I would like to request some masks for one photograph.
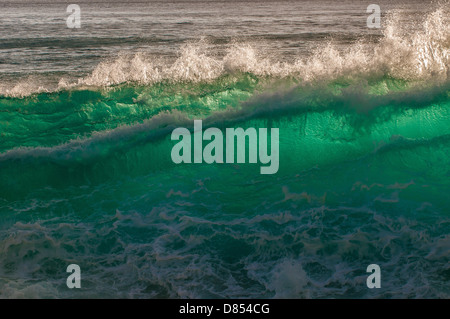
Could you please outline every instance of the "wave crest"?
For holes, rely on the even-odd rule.
[[[238,72],[246,72],[261,76],[292,77],[307,81],[349,75],[380,73],[405,80],[447,80],[449,72],[450,52],[450,25],[445,10],[441,8],[426,16],[419,32],[411,34],[407,26],[402,23],[401,12],[391,12],[388,16],[382,39],[379,43],[368,43],[360,40],[342,51],[332,40],[318,47],[307,57],[299,57],[292,63],[272,60],[249,43],[232,42],[223,57],[215,57],[209,53],[208,42],[203,39],[197,42],[185,44],[180,51],[180,55],[173,64],[159,65],[154,59],[139,52],[132,56],[122,56],[111,62],[103,62],[88,76],[80,80],[77,85],[107,86],[126,82],[153,83],[159,81],[205,81],[215,79],[225,74],[232,74]]]
[[[450,71],[450,28],[448,8],[443,6],[425,17],[418,32],[411,33],[411,29],[404,21],[402,12],[389,12],[381,40],[376,43],[362,39],[342,50],[332,39],[312,50],[311,55],[298,57],[293,62],[281,61],[274,61],[251,44],[233,41],[222,56],[214,55],[207,40],[203,39],[196,42],[187,43],[182,46],[178,58],[173,62],[167,62],[161,58],[138,52],[133,54],[123,53],[115,59],[103,61],[88,75],[75,81],[70,81],[65,78],[60,78],[57,85],[46,85],[32,77],[21,81],[10,88],[0,85],[0,95],[18,97],[26,96],[33,93],[89,87],[106,87],[128,82],[135,82],[141,84],[150,84],[162,81],[188,81],[193,82],[214,80],[223,75],[246,72],[259,76],[292,77],[302,81],[330,80],[344,76],[388,76],[409,81],[447,81]]]

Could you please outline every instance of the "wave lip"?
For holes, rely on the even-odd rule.
[[[382,74],[407,80],[432,80],[446,81],[450,64],[450,22],[445,10],[441,8],[429,14],[423,22],[420,32],[409,34],[400,23],[401,19],[398,13],[391,13],[380,42],[375,44],[362,40],[341,51],[333,42],[327,42],[314,50],[309,57],[299,57],[293,62],[274,61],[257,50],[251,44],[235,42],[229,46],[224,57],[217,58],[208,54],[209,47],[206,40],[186,44],[181,48],[180,55],[173,64],[161,65],[139,53],[129,56],[123,56],[111,62],[102,63],[88,76],[80,80],[76,85],[108,86],[125,82],[153,83],[157,81],[206,81],[216,79],[220,76],[237,72],[250,73],[260,76],[293,77],[307,81],[325,78],[332,79],[340,76],[360,74]]]
[[[87,86],[106,87],[128,82],[136,82],[142,84],[150,84],[163,81],[189,81],[194,82],[214,80],[223,75],[245,72],[260,76],[282,77],[291,77],[304,81],[314,81],[322,79],[333,79],[343,76],[363,75],[367,76],[386,75],[399,79],[442,82],[447,80],[450,73],[450,27],[448,9],[445,5],[435,11],[428,14],[422,22],[420,30],[412,34],[407,25],[402,24],[402,14],[398,12],[389,12],[381,40],[377,44],[363,39],[350,45],[345,49],[340,49],[333,41],[329,41],[311,51],[310,56],[298,57],[292,62],[278,61],[266,56],[252,44],[235,41],[229,45],[223,57],[218,57],[211,53],[210,44],[204,39],[181,46],[179,57],[173,62],[167,62],[161,57],[149,56],[141,52],[133,53],[125,52],[115,59],[101,62],[90,74],[75,81],[62,77],[52,86],[42,86],[41,81],[30,79],[21,80],[15,84],[0,84],[0,96],[23,97],[34,93],[77,88],[83,88]]]

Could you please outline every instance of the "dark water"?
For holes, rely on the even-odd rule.
[[[1,1],[0,40],[0,297],[20,297],[221,298],[225,297],[304,298],[448,298],[450,294],[450,204],[448,198],[450,170],[449,3],[379,2],[382,9],[381,29],[367,29],[366,1],[289,1],[215,2],[81,3],[81,29],[69,29],[65,24],[67,3],[17,3]],[[260,175],[260,164],[173,164],[170,153],[175,144],[169,134],[177,127],[193,128],[193,119],[202,119],[205,127],[279,128],[279,170],[274,175]],[[82,289],[68,289],[66,267],[74,262],[82,268]],[[382,272],[382,289],[367,289],[367,265],[379,264]]]

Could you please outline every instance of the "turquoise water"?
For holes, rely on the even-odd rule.
[[[450,131],[449,32],[444,7],[427,15],[420,31],[405,39],[388,32],[397,27],[394,17],[376,42],[353,43],[343,51],[334,42],[320,44],[307,59],[278,61],[261,55],[253,43],[231,42],[223,55],[209,54],[210,42],[200,39],[182,46],[177,58],[161,64],[143,53],[122,56],[102,62],[80,78],[61,81],[58,88],[17,85],[5,89],[0,97],[0,297],[75,298],[225,298],[229,297],[266,298],[446,298],[450,297],[450,215],[448,193],[450,186]],[[194,119],[202,119],[204,127],[279,128],[279,171],[274,175],[260,175],[260,164],[173,164],[170,154],[175,143],[170,137],[172,130],[182,126],[192,130]],[[82,289],[67,289],[65,268],[72,263],[81,265]],[[374,263],[381,266],[382,289],[367,289],[367,266]],[[44,77],[60,77],[58,72]]]

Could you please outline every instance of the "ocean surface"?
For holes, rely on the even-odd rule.
[[[381,28],[367,28],[367,1],[243,1],[77,2],[81,9],[81,28],[67,28],[67,1],[0,1],[0,298],[450,298],[450,5],[448,1],[375,1],[381,8]],[[184,127],[192,130],[194,120],[202,119],[205,128],[279,128],[279,171],[273,175],[260,175],[260,164],[175,164],[171,158],[173,128]],[[81,289],[69,289],[66,284],[68,264],[78,264],[81,269]],[[368,289],[366,267],[377,263],[381,269],[381,288]]]

